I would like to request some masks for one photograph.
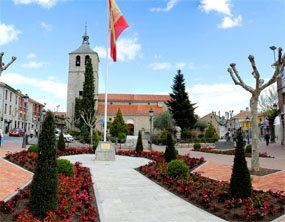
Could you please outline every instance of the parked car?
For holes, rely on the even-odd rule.
[[[74,137],[69,134],[65,132],[63,132],[63,134],[65,142],[73,142],[74,141]],[[56,140],[59,140],[60,133],[58,130],[56,133],[55,131]]]
[[[11,130],[10,129],[9,136],[24,136],[24,129],[20,128],[15,128]]]

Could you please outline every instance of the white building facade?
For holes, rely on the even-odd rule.
[[[8,135],[10,130],[14,128],[24,128],[24,118],[26,113],[26,129],[28,133],[32,129],[36,129],[40,130],[41,126],[42,118],[42,110],[44,105],[30,98],[27,104],[24,103],[24,95],[18,90],[16,90],[10,86],[0,81],[0,127],[4,135]]]

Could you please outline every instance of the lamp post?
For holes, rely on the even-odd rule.
[[[153,112],[152,107],[149,111],[150,123],[150,139],[149,150],[152,151],[152,121],[154,110]]]
[[[247,129],[247,133],[248,145],[249,143],[249,117],[247,113],[246,115]]]
[[[26,148],[26,123],[27,109],[27,105],[29,98],[29,97],[26,93],[23,98],[24,100],[25,113],[24,118],[24,134],[23,139],[22,148]]]

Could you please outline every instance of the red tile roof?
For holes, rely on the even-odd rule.
[[[245,119],[247,114],[250,119],[251,117],[251,112],[249,111],[241,111],[241,112],[234,116],[233,118],[238,119]],[[262,113],[258,113],[258,116],[263,116],[263,114]]]
[[[145,101],[149,102],[154,101],[165,101],[170,100],[170,96],[168,95],[149,95],[131,94],[108,94],[108,101]],[[105,94],[99,94],[98,98],[100,102],[105,100]]]
[[[110,114],[116,114],[119,108],[121,109],[122,114],[135,114],[140,115],[144,114],[145,115],[149,115],[149,111],[152,107],[153,112],[154,110],[154,115],[158,114],[163,112],[163,108],[153,105],[112,105],[108,104],[107,109],[107,113]],[[98,104],[97,114],[104,114],[104,104]]]

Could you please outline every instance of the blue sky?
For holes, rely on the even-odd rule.
[[[191,101],[197,103],[197,114],[201,116],[209,112],[234,110],[235,115],[249,104],[250,94],[238,86],[234,86],[227,69],[232,62],[236,63],[239,72],[244,81],[250,85],[254,85],[254,80],[251,74],[252,70],[247,57],[250,53],[255,56],[257,66],[262,77],[266,82],[272,75],[273,52],[268,47],[274,45],[285,48],[285,0],[279,0],[143,0],[139,1],[125,0],[116,0],[117,3],[130,27],[122,33],[117,43],[118,62],[114,63],[109,59],[109,93],[164,94],[171,92],[171,85],[178,68],[181,68],[186,80],[186,85]],[[78,48],[82,41],[85,22],[87,22],[91,48],[98,52],[100,57],[99,74],[99,93],[105,93],[105,52],[106,44],[107,0],[1,0],[0,9],[0,51],[5,51],[4,62],[8,63],[12,55],[18,58],[1,76],[0,80],[23,92],[28,94],[33,98],[47,105],[50,109],[55,110],[56,105],[60,105],[59,110],[65,111],[68,74],[68,53]]]

